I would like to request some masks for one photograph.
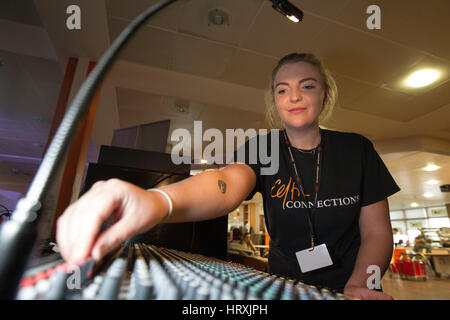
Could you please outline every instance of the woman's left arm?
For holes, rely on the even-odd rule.
[[[393,250],[393,238],[389,215],[389,208],[387,199],[362,207],[360,212],[359,223],[361,238],[361,243],[353,271],[344,289],[345,295],[361,299],[392,299],[392,297],[382,292],[368,289],[367,282],[368,278],[373,274],[373,269],[368,269],[370,265],[380,269],[380,278],[376,280],[381,281],[382,277],[389,266]]]

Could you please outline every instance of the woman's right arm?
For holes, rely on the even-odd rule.
[[[156,192],[149,192],[132,184],[116,179],[97,182],[86,194],[69,206],[58,220],[57,229],[57,243],[62,256],[66,261],[74,263],[84,260],[91,256],[97,261],[132,236],[145,232],[161,222],[166,216],[168,212],[168,203],[164,196]],[[166,192],[173,201],[173,213],[163,222],[182,222],[206,220],[211,219],[228,214],[244,200],[255,186],[256,176],[249,166],[242,164],[233,164],[216,171],[208,171],[173,184],[164,186],[160,188]],[[112,221],[112,226],[99,234],[101,226],[105,221]]]

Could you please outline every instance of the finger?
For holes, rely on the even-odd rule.
[[[122,243],[132,236],[133,232],[130,228],[130,224],[125,217],[116,223],[112,226],[100,234],[95,243],[92,249],[92,256],[94,260],[98,261],[108,253],[115,249]]]
[[[395,299],[391,296],[385,293],[379,292],[377,293],[381,293],[380,299],[378,300],[393,300]]]
[[[104,185],[106,181],[100,180],[96,182],[91,186],[90,190],[94,190],[98,188],[99,187]]]
[[[393,298],[389,295],[379,291],[371,290],[369,290],[365,293],[364,298],[364,299],[371,300],[393,300]]]
[[[67,262],[68,258],[70,261],[71,251],[72,233],[74,229],[73,229],[71,221],[72,212],[77,205],[73,204],[68,207],[58,219],[57,224],[57,233],[56,237],[59,249],[62,256]]]
[[[77,263],[86,259],[91,255],[91,249],[96,238],[100,230],[102,224],[120,204],[119,193],[103,188],[97,187],[96,190],[91,190],[68,208],[62,220],[61,232],[66,233],[61,236],[63,247],[63,256],[65,260],[71,263]]]
[[[97,202],[90,201],[85,203],[86,207],[88,204],[90,208],[80,208],[81,212],[77,219],[76,218],[77,237],[73,239],[76,242],[71,244],[74,249],[73,253],[71,256],[72,261],[77,262],[85,260],[92,255],[92,249],[102,225],[105,220],[107,220],[120,204],[120,202],[113,193],[108,193],[108,195],[103,196],[103,201],[95,201]]]
[[[67,250],[66,241],[67,232],[65,226],[66,226],[66,222],[64,220],[66,216],[64,214],[59,217],[57,221],[56,240],[60,253],[64,260],[66,260],[67,256],[66,255]]]

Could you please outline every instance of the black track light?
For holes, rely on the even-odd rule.
[[[302,21],[303,16],[303,12],[295,6],[288,1],[286,0],[269,0],[273,3],[272,7],[290,20],[296,23],[300,21]]]

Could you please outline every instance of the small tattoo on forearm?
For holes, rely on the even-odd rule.
[[[218,185],[220,190],[222,194],[225,194],[226,190],[226,183],[224,181],[220,180],[218,180]]]

